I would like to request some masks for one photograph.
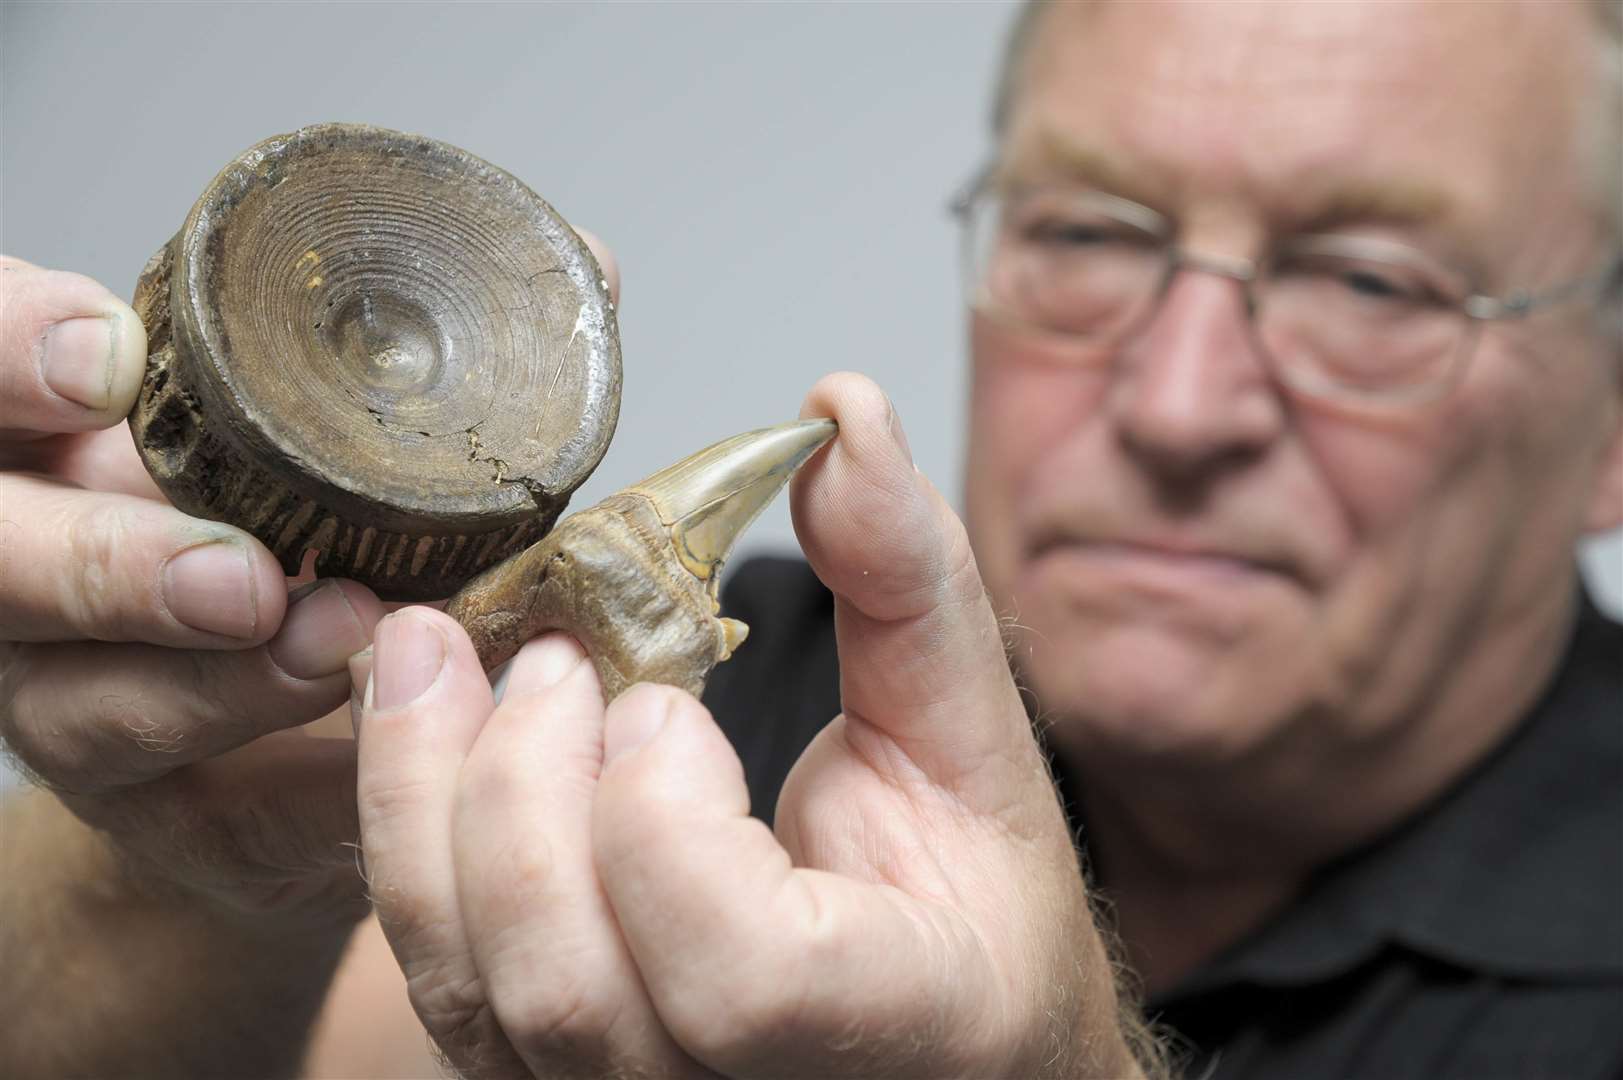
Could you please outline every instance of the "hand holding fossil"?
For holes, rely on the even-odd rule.
[[[835,593],[845,708],[800,759],[778,805],[776,834],[751,816],[739,760],[702,705],[681,689],[639,684],[605,707],[597,675],[576,643],[558,634],[527,644],[513,662],[503,702],[494,705],[475,650],[459,625],[442,613],[408,608],[379,625],[369,695],[359,723],[361,821],[375,898],[419,1016],[455,1065],[482,1077],[791,1075],[883,1077],[1135,1075],[1117,1026],[1112,976],[1088,909],[1069,834],[1005,660],[1000,635],[957,518],[910,462],[884,395],[864,379],[840,375],[818,384],[804,411],[839,421],[839,437],[807,464],[793,491],[797,530],[815,569]]]

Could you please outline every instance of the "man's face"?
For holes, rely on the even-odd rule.
[[[1617,516],[1616,493],[1596,494],[1619,404],[1616,373],[1584,304],[1482,329],[1466,376],[1441,400],[1400,410],[1327,404],[1281,389],[1249,333],[1240,285],[1217,275],[1185,272],[1174,281],[1158,314],[1100,367],[1065,366],[1031,336],[975,315],[966,513],[984,580],[1017,633],[1017,663],[1066,748],[1162,755],[1210,765],[1309,737],[1319,746],[1380,745],[1468,673],[1530,653],[1565,611],[1575,535]],[[1307,230],[1396,239],[1473,273],[1484,292],[1543,287],[1590,272],[1604,253],[1579,159],[1590,30],[1581,4],[1059,4],[1043,18],[1008,129],[1002,160],[1017,181],[1084,183],[1149,206],[1177,224],[1177,242],[1200,255],[1257,258],[1279,240]]]

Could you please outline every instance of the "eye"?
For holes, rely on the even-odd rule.
[[[1310,252],[1282,258],[1273,272],[1280,281],[1312,288],[1326,298],[1386,308],[1404,307],[1414,309],[1449,305],[1448,289],[1413,258],[1401,261],[1318,252]]]
[[[1157,239],[1125,223],[1104,218],[1090,218],[1071,216],[1041,215],[1014,223],[1013,233],[1017,243],[1055,253],[1129,251],[1159,247]]]
[[[1363,268],[1351,268],[1343,271],[1339,276],[1342,285],[1354,293],[1373,299],[1413,299],[1413,293],[1390,275]]]
[[[1040,221],[1027,228],[1027,238],[1038,243],[1062,246],[1094,246],[1116,239],[1108,228],[1099,225],[1079,222],[1051,221]]]

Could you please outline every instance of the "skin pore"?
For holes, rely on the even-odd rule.
[[[976,315],[966,515],[983,578],[1016,632],[1016,667],[1041,702],[1051,744],[1078,783],[1095,869],[1116,906],[1130,957],[1151,990],[1166,987],[1285,903],[1312,868],[1377,836],[1439,794],[1504,738],[1551,674],[1569,630],[1576,587],[1571,538],[1621,520],[1618,362],[1583,304],[1483,327],[1461,382],[1437,401],[1402,410],[1324,403],[1282,390],[1249,330],[1239,285],[1210,274],[1180,274],[1157,315],[1105,365],[1085,370],[1054,363],[1053,346]],[[1582,169],[1583,101],[1593,86],[1590,16],[1580,4],[1239,5],[1058,4],[1042,14],[1008,112],[1001,169],[1019,182],[1080,181],[1152,207],[1177,224],[1179,244],[1204,256],[1255,259],[1281,238],[1309,231],[1390,237],[1459,266],[1488,294],[1547,287],[1590,272],[1610,253]]]

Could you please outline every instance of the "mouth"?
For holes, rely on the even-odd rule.
[[[1134,584],[1171,590],[1233,588],[1286,579],[1300,580],[1295,568],[1283,559],[1243,552],[1229,546],[1169,538],[1098,538],[1055,534],[1046,536],[1031,548],[1030,563],[1035,569],[1090,571],[1128,585]]]

